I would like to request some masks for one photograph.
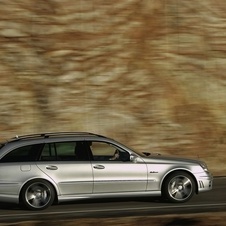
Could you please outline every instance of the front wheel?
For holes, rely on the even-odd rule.
[[[162,192],[163,192],[163,196],[171,202],[178,203],[182,203],[187,201],[192,198],[192,197],[194,194],[196,189],[196,185],[194,180],[188,173],[184,172],[176,172],[171,174],[166,178],[166,179],[163,185]]]
[[[55,192],[53,186],[48,182],[44,180],[34,180],[29,182],[22,188],[21,195],[21,201],[23,205],[27,208],[31,210],[41,210],[45,209],[51,205],[52,205],[53,202],[55,197]]]

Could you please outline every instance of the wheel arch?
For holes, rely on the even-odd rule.
[[[160,186],[161,190],[161,193],[165,182],[168,177],[174,173],[184,172],[185,173],[189,174],[193,179],[195,183],[195,193],[198,194],[198,182],[196,178],[193,173],[186,169],[176,169],[172,170],[166,174],[165,175],[162,179]]]
[[[50,183],[54,190],[55,197],[54,198],[54,203],[58,203],[58,197],[59,191],[54,182],[51,181],[46,179],[47,178],[34,178],[27,180],[21,187],[19,193],[19,203],[21,203],[21,199],[22,193],[23,188],[29,183],[33,181],[44,181]]]

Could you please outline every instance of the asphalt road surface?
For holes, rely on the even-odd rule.
[[[0,222],[14,222],[24,220],[37,220],[41,218],[42,220],[55,219],[87,217],[133,216],[146,215],[159,215],[164,214],[187,213],[200,213],[209,212],[226,211],[226,177],[214,178],[213,190],[194,196],[189,202],[182,204],[174,204],[168,203],[158,198],[134,198],[116,199],[86,200],[70,203],[63,203],[58,205],[54,205],[43,211],[29,211],[21,209],[20,206],[0,203]]]

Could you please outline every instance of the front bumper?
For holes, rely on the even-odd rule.
[[[210,173],[206,173],[203,175],[199,175],[196,177],[197,181],[198,189],[197,188],[198,192],[197,190],[198,193],[201,192],[212,190],[213,184],[213,177]]]

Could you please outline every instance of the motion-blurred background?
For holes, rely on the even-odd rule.
[[[226,169],[226,22],[226,0],[220,0],[112,0],[18,0],[14,1],[0,0],[0,133],[1,139],[23,134],[56,131],[89,131],[112,137],[139,151],[148,151],[202,159],[207,162],[214,175],[226,175]]]

